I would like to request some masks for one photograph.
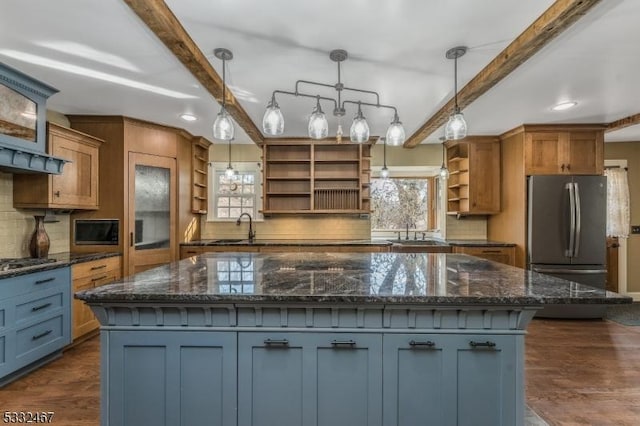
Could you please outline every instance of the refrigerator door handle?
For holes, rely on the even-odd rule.
[[[532,271],[540,273],[547,273],[551,274],[551,273],[574,274],[578,275],[583,274],[602,274],[608,271],[605,269],[566,269],[548,268],[544,268],[532,267]]]
[[[565,257],[572,257],[574,252],[575,245],[575,239],[576,221],[575,210],[576,206],[575,201],[575,196],[573,183],[566,183],[565,187],[569,193],[569,204],[570,202],[569,211],[570,220],[569,239],[568,250],[565,250]]]
[[[575,229],[575,234],[574,251],[572,257],[577,257],[579,254],[580,245],[581,237],[581,205],[579,187],[578,183],[573,183],[574,187],[575,209],[576,222]]]

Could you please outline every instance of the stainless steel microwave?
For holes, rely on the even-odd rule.
[[[74,222],[74,240],[76,245],[118,245],[119,241],[119,219],[76,219]]]

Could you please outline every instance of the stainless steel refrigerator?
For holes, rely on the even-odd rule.
[[[528,219],[527,264],[531,270],[598,288],[605,289],[606,277],[606,176],[545,175],[528,177]],[[557,305],[546,308],[537,316],[576,318],[596,318],[604,316],[605,306],[600,305]]]

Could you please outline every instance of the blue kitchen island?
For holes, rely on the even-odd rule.
[[[103,425],[347,426],[484,425],[522,425],[524,421],[524,333],[536,310],[547,304],[631,303],[631,298],[466,255],[385,253],[294,253],[269,254],[251,253],[209,253],[130,276],[120,282],[75,294],[91,306],[101,323],[102,402],[101,419]]]

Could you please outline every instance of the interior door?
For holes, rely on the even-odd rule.
[[[129,153],[128,245],[128,274],[136,273],[175,260],[176,192],[176,166],[174,158],[164,157],[138,153]]]

